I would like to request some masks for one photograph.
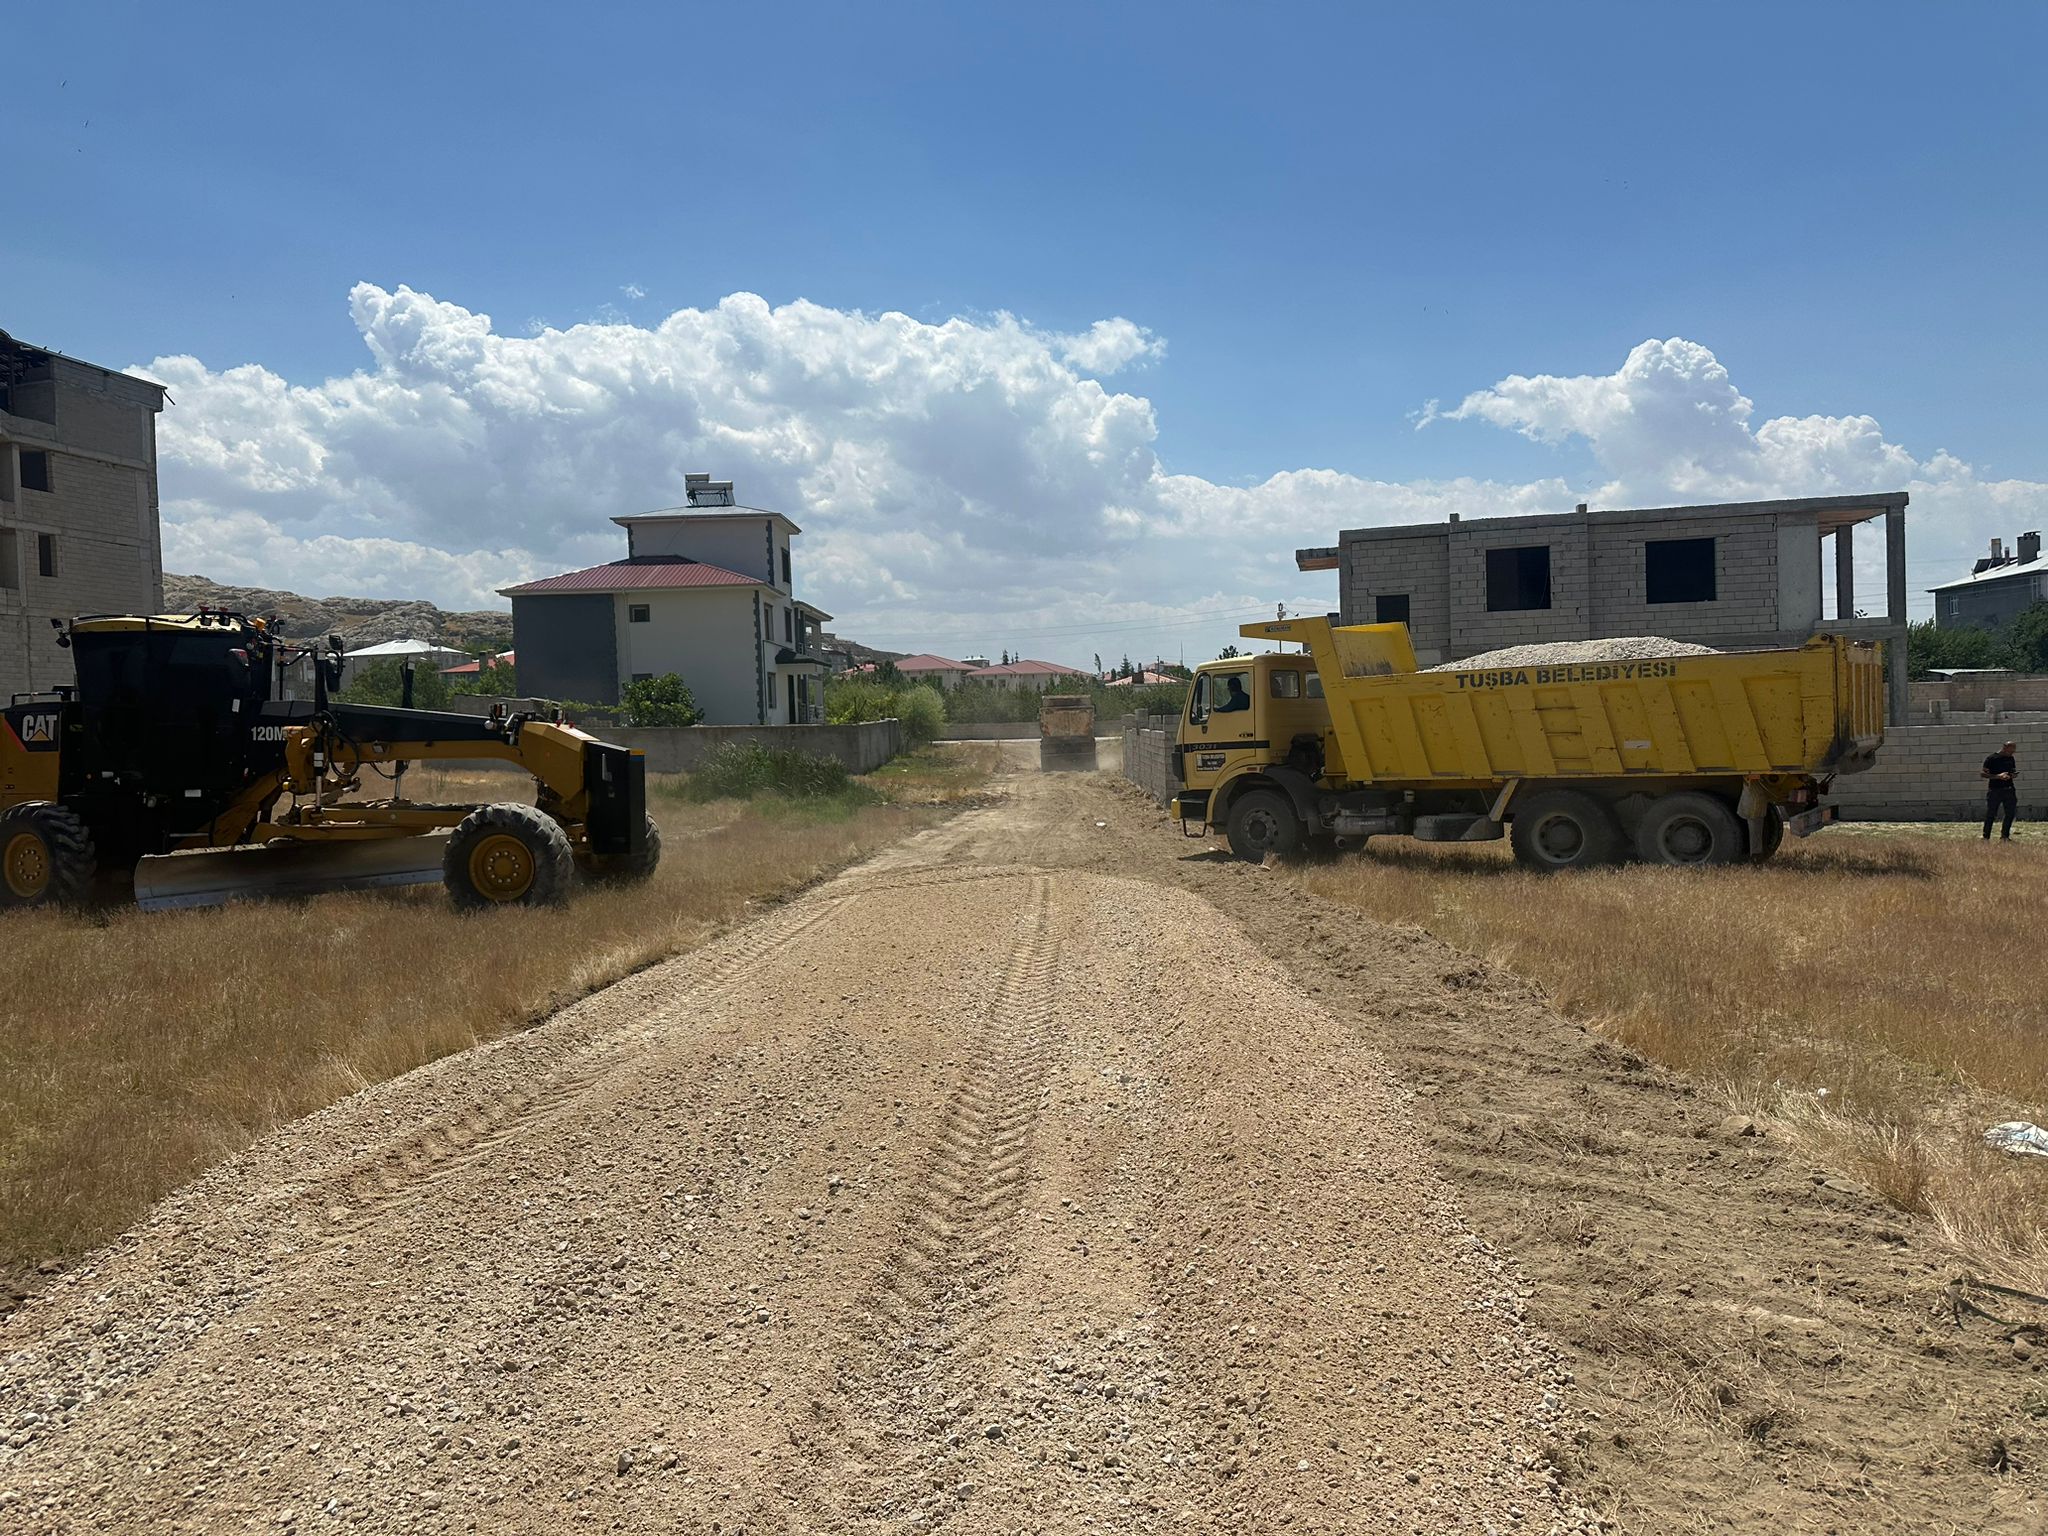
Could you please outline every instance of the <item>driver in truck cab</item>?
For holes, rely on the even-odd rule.
[[[1233,675],[1228,679],[1227,690],[1224,698],[1215,707],[1215,713],[1231,712],[1248,710],[1251,706],[1251,701],[1246,691],[1241,676]]]

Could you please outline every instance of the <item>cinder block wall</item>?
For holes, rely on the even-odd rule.
[[[2048,819],[2048,719],[1985,724],[1887,728],[1876,764],[1864,773],[1837,778],[1828,798],[1842,809],[1846,820],[1981,821],[1985,786],[1978,776],[1984,759],[2008,739],[2017,741],[2019,814],[2023,819]]]
[[[1180,786],[1174,749],[1177,734],[1172,728],[1172,717],[1149,717],[1131,716],[1124,731],[1123,774],[1163,805],[1169,803]],[[1136,723],[1146,719],[1163,721],[1165,728],[1150,728]]]
[[[1981,677],[1916,681],[1909,684],[1910,716],[1913,723],[1934,723],[1932,705],[1938,701],[1946,704],[1948,715],[1982,714],[1993,700],[1998,702],[2003,711],[2017,713],[2048,712],[2048,675],[2008,674],[2002,677]]]

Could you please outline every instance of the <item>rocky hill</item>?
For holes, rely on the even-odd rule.
[[[164,582],[166,612],[191,612],[202,606],[276,619],[285,638],[304,639],[340,634],[348,650],[398,639],[433,640],[470,653],[496,653],[514,648],[512,621],[510,612],[448,612],[422,600],[348,597],[309,598],[289,591],[220,584],[202,576],[166,573]],[[845,652],[854,664],[899,659],[904,653],[880,650],[827,633],[820,638],[823,648]]]
[[[224,585],[199,576],[166,573],[164,583],[166,611],[188,612],[204,606],[277,619],[281,634],[296,640],[339,633],[349,649],[400,639],[433,640],[464,651],[496,653],[513,647],[512,619],[509,612],[450,613],[422,600],[391,600],[351,597],[308,598],[288,591]]]

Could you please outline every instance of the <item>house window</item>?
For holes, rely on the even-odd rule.
[[[1551,605],[1550,574],[1550,551],[1547,545],[1490,549],[1486,551],[1487,611],[1493,612],[1549,609]]]
[[[781,575],[782,581],[785,586],[792,585],[791,562],[790,548],[785,544],[780,551]]]
[[[653,681],[653,673],[643,672],[639,672],[631,674],[631,682],[636,684]]]
[[[1408,594],[1382,594],[1375,597],[1375,622],[1408,624],[1410,620],[1410,599]]]
[[[0,529],[0,590],[18,590],[21,585],[18,556],[18,537],[15,531],[10,529]]]
[[[796,640],[795,631],[795,609],[785,609],[784,616],[785,643],[794,646]]]
[[[645,623],[650,622],[650,604],[629,604],[629,623]]]
[[[767,678],[767,688],[766,695],[768,705],[772,708],[776,703],[776,674],[770,673]]]
[[[53,579],[57,576],[57,556],[55,535],[48,533],[42,533],[37,536],[38,571],[41,577]]]
[[[23,489],[48,493],[53,490],[50,456],[48,451],[21,451],[20,458],[20,484]]]
[[[1648,604],[1712,602],[1716,600],[1716,541],[1713,537],[1647,541],[1644,546],[1645,593]]]

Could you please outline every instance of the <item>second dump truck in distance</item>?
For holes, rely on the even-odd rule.
[[[1271,653],[1211,662],[1197,670],[1179,731],[1177,812],[1191,835],[1221,830],[1241,858],[1287,857],[1311,841],[1401,834],[1435,842],[1509,838],[1518,862],[1558,871],[1634,858],[1671,865],[1709,865],[1769,857],[1787,831],[1803,837],[1834,818],[1822,798],[1835,776],[1866,769],[1875,758],[1883,726],[1883,676],[1878,645],[1822,634],[1799,648],[1420,672],[1404,625],[1335,626],[1318,617],[1245,625],[1245,637],[1301,644],[1305,653]]]

